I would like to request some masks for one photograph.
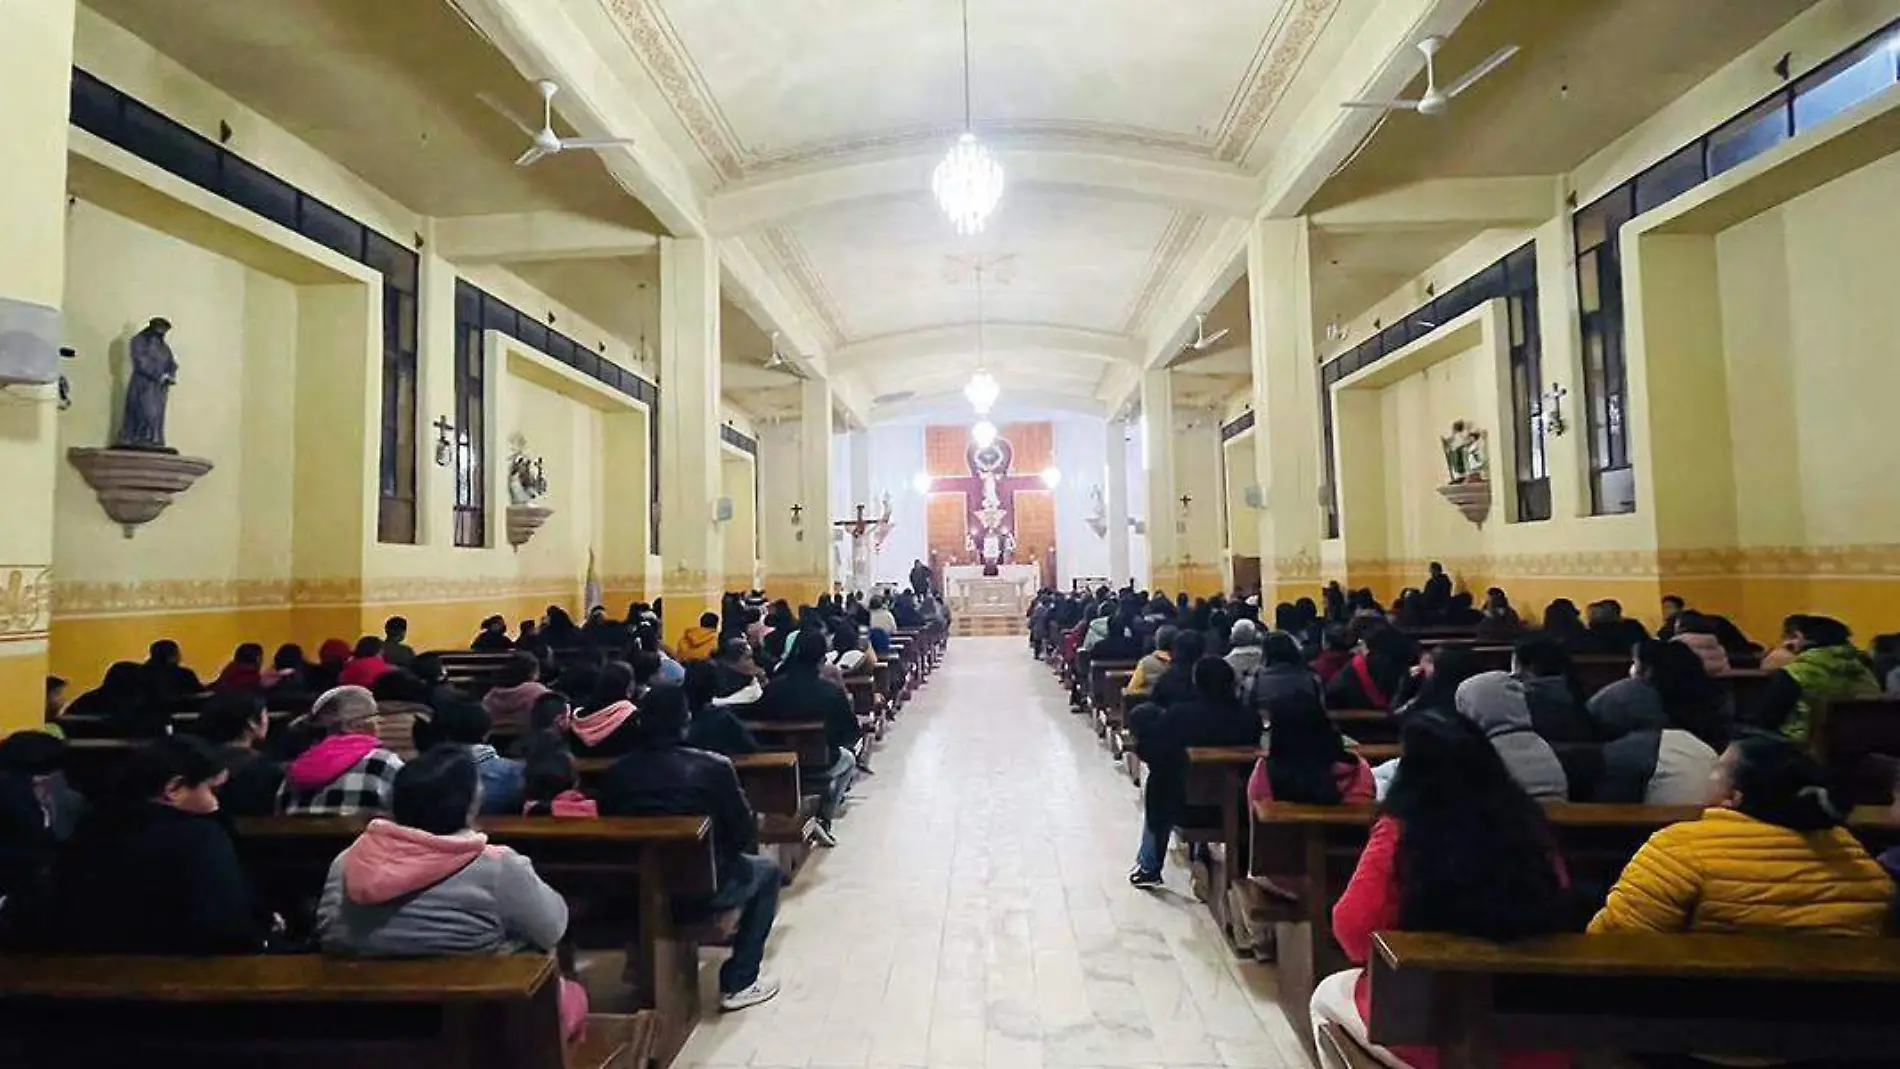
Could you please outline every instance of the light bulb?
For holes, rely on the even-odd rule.
[[[919,494],[927,494],[932,490],[933,480],[927,473],[919,472],[914,475],[911,482],[914,491]]]
[[[1052,466],[1044,469],[1040,474],[1041,481],[1049,488],[1053,489],[1057,487],[1061,480],[1062,474],[1058,468]]]
[[[994,443],[998,435],[997,428],[989,420],[981,420],[972,427],[971,434],[976,445],[980,448],[988,448]]]

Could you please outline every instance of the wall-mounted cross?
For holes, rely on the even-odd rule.
[[[1183,510],[1186,511],[1190,506],[1192,499],[1190,495],[1184,494],[1179,500]]]
[[[800,525],[802,514],[804,510],[802,505],[796,503],[789,507],[792,515],[792,522],[794,526]]]

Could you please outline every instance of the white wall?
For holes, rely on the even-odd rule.
[[[1147,497],[1147,479],[1144,461],[1144,440],[1147,424],[1144,418],[1132,426],[1128,435],[1128,513],[1131,519],[1145,522],[1149,521]],[[1149,578],[1150,563],[1149,542],[1146,536],[1131,528],[1129,538],[1129,576],[1115,576],[1117,583],[1133,578],[1138,587],[1146,585]],[[1172,522],[1172,517],[1162,517],[1163,522]]]
[[[1109,548],[1105,535],[1099,535],[1086,522],[1094,507],[1092,489],[1101,491],[1105,509],[1107,488],[1107,454],[1105,420],[1077,417],[1053,421],[1055,463],[1063,475],[1055,493],[1058,561],[1059,565],[1058,585],[1067,590],[1075,576],[1110,576]]]
[[[916,492],[912,484],[915,475],[925,470],[924,429],[916,425],[888,425],[872,429],[866,436],[870,452],[871,493],[866,505],[872,516],[879,512],[884,495],[888,493],[892,504],[893,528],[882,549],[872,558],[874,581],[905,584],[913,562],[927,556],[927,500]]]

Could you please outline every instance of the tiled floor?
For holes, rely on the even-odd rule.
[[[1038,1067],[1304,1066],[1305,1056],[1274,1002],[1272,978],[1262,966],[1234,962],[1173,858],[1165,892],[1141,892],[1126,885],[1140,820],[1136,793],[1080,718],[1067,712],[1065,692],[1018,638],[953,639],[943,666],[899,720],[838,832],[842,845],[815,858],[787,895],[768,953],[767,968],[785,982],[776,1002],[703,1022],[678,1063],[683,1066]]]

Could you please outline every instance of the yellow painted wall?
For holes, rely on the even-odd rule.
[[[1259,556],[1259,510],[1248,505],[1245,497],[1248,487],[1256,484],[1255,467],[1254,434],[1250,432],[1231,439],[1223,444],[1226,512],[1227,518],[1227,548],[1230,554],[1245,556]]]
[[[726,586],[731,589],[751,588],[759,558],[757,505],[755,495],[757,488],[756,464],[753,459],[730,449],[721,449],[722,495],[731,499],[733,508],[732,519],[723,524],[723,568]]]

